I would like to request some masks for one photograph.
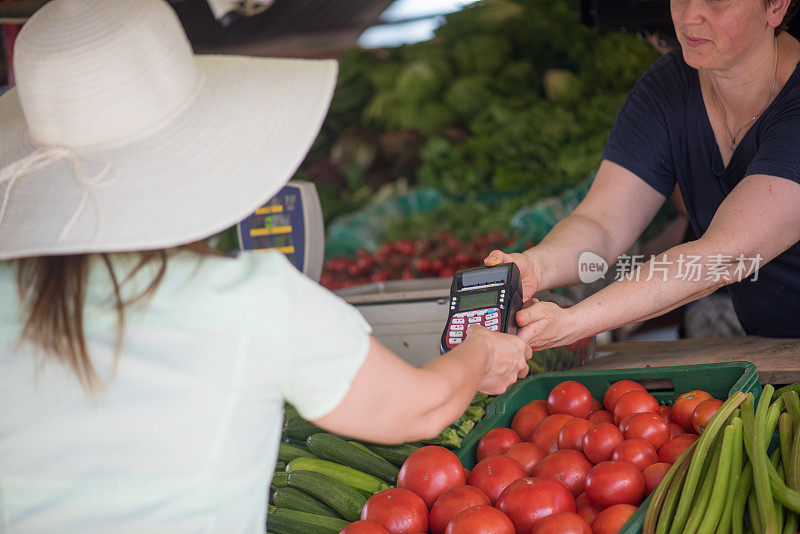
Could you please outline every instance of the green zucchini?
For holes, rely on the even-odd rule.
[[[350,523],[342,519],[332,518],[300,511],[270,506],[267,518],[267,527],[269,532],[276,534],[337,534]]]
[[[306,493],[293,487],[284,487],[275,489],[272,495],[272,502],[277,507],[301,511],[329,517],[342,518],[336,511],[317,499]]]
[[[305,441],[310,436],[324,431],[312,423],[311,423],[300,418],[285,419],[283,433],[287,438]]]
[[[276,471],[273,476],[271,483],[271,487],[277,488],[282,487],[286,487],[288,484],[288,473],[284,471]]]
[[[400,468],[405,461],[418,447],[414,445],[406,443],[401,445],[393,446],[369,444],[369,448],[396,466]]]
[[[278,457],[278,461],[289,462],[295,458],[300,457],[316,458],[316,455],[292,444],[282,442],[279,446]]]
[[[355,489],[331,477],[318,472],[310,471],[291,471],[288,480],[289,486],[301,490],[318,499],[335,510],[343,517],[349,521],[355,521],[359,519],[363,507],[367,499]]]
[[[400,470],[388,461],[363,450],[334,435],[325,433],[311,435],[307,440],[309,449],[318,456],[324,459],[348,466],[379,478],[391,484],[395,484]]]
[[[287,403],[288,404],[284,404],[284,408],[283,413],[285,420],[297,418],[301,418],[295,407]]]
[[[376,453],[372,451],[365,445],[361,443],[356,441],[348,440],[347,443],[357,447],[365,452],[366,452],[376,457],[381,458],[383,458],[381,456]]]
[[[349,467],[326,460],[306,458],[296,458],[287,465],[286,471],[290,473],[296,471],[311,471],[324,474],[337,480],[363,493],[364,495],[369,496],[389,488],[389,485],[376,477]]]

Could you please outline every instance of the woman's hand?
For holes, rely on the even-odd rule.
[[[484,264],[490,267],[504,263],[516,263],[520,271],[523,296],[523,301],[527,301],[540,289],[541,277],[540,269],[531,258],[528,254],[514,253],[508,254],[498,250],[493,250],[484,260]]]
[[[481,343],[489,355],[483,375],[478,386],[478,390],[486,394],[495,395],[505,392],[509,386],[527,375],[529,370],[527,361],[532,355],[532,348],[520,337],[503,333],[494,332],[480,326],[474,326],[469,329],[464,344]]]
[[[515,315],[518,326],[517,336],[524,340],[534,350],[540,350],[572,343],[585,336],[579,334],[579,328],[572,308],[563,308],[552,302],[539,301],[534,299]]]

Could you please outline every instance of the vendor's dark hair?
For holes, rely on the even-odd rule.
[[[797,12],[800,5],[800,0],[790,0],[790,3],[788,7],[782,22],[779,26],[775,28],[775,36],[787,30],[789,23]],[[767,7],[768,7],[772,0],[764,0]]]
[[[97,384],[97,376],[87,349],[83,321],[83,314],[87,283],[91,266],[94,261],[102,261],[113,286],[109,304],[117,318],[116,349],[118,354],[122,343],[125,321],[125,310],[131,305],[144,302],[155,293],[166,272],[168,259],[168,250],[120,253],[119,256],[134,256],[135,268],[121,281],[114,269],[114,262],[110,254],[87,254],[35,257],[18,260],[17,281],[21,309],[25,319],[20,341],[30,342],[45,350],[47,355],[61,360],[71,367],[86,390],[95,391]],[[127,299],[122,298],[121,288],[144,268],[152,263],[156,266],[155,273],[147,287]],[[182,247],[193,251],[202,256],[216,254],[212,248],[201,242]]]

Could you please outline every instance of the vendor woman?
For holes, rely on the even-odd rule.
[[[562,309],[552,303],[538,302],[518,313],[517,322],[525,326],[520,333],[536,349],[567,344],[583,337],[654,317],[727,286],[740,321],[747,334],[776,337],[800,337],[800,95],[800,43],[784,31],[798,0],[671,0],[671,15],[681,48],[658,59],[635,86],[618,115],[604,151],[603,160],[589,193],[571,215],[557,224],[541,243],[519,255],[493,251],[485,261],[489,265],[512,260],[520,266],[526,298],[539,290],[579,283],[579,263],[591,262],[595,253],[612,266],[631,246],[678,183],[697,239],[674,247],[640,265],[620,279],[569,309]]]
[[[432,437],[462,414],[477,389],[497,394],[526,373],[530,348],[516,336],[474,328],[460,347],[420,369],[407,364],[378,343],[357,311],[301,274],[278,252],[222,257],[192,243],[243,220],[278,191],[302,161],[326,114],[337,76],[335,62],[194,55],[175,14],[164,0],[52,0],[23,26],[14,50],[18,86],[0,97],[0,260],[0,281],[0,533],[263,533],[268,489],[276,459],[284,400],[292,402],[302,416],[326,429],[369,441],[396,442]]]

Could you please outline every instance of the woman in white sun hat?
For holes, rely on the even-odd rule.
[[[284,399],[321,427],[366,440],[398,442],[434,435],[460,415],[477,389],[497,394],[526,373],[530,349],[515,336],[474,329],[459,348],[418,370],[400,360],[369,336],[369,328],[354,309],[302,276],[277,252],[231,258],[196,252],[190,245],[242,220],[280,189],[303,159],[326,114],[336,77],[335,62],[194,56],[176,17],[164,1],[56,0],[45,5],[22,29],[14,52],[18,86],[0,98],[0,261],[0,308],[0,531],[107,533],[264,532],[266,494],[276,457]]]

